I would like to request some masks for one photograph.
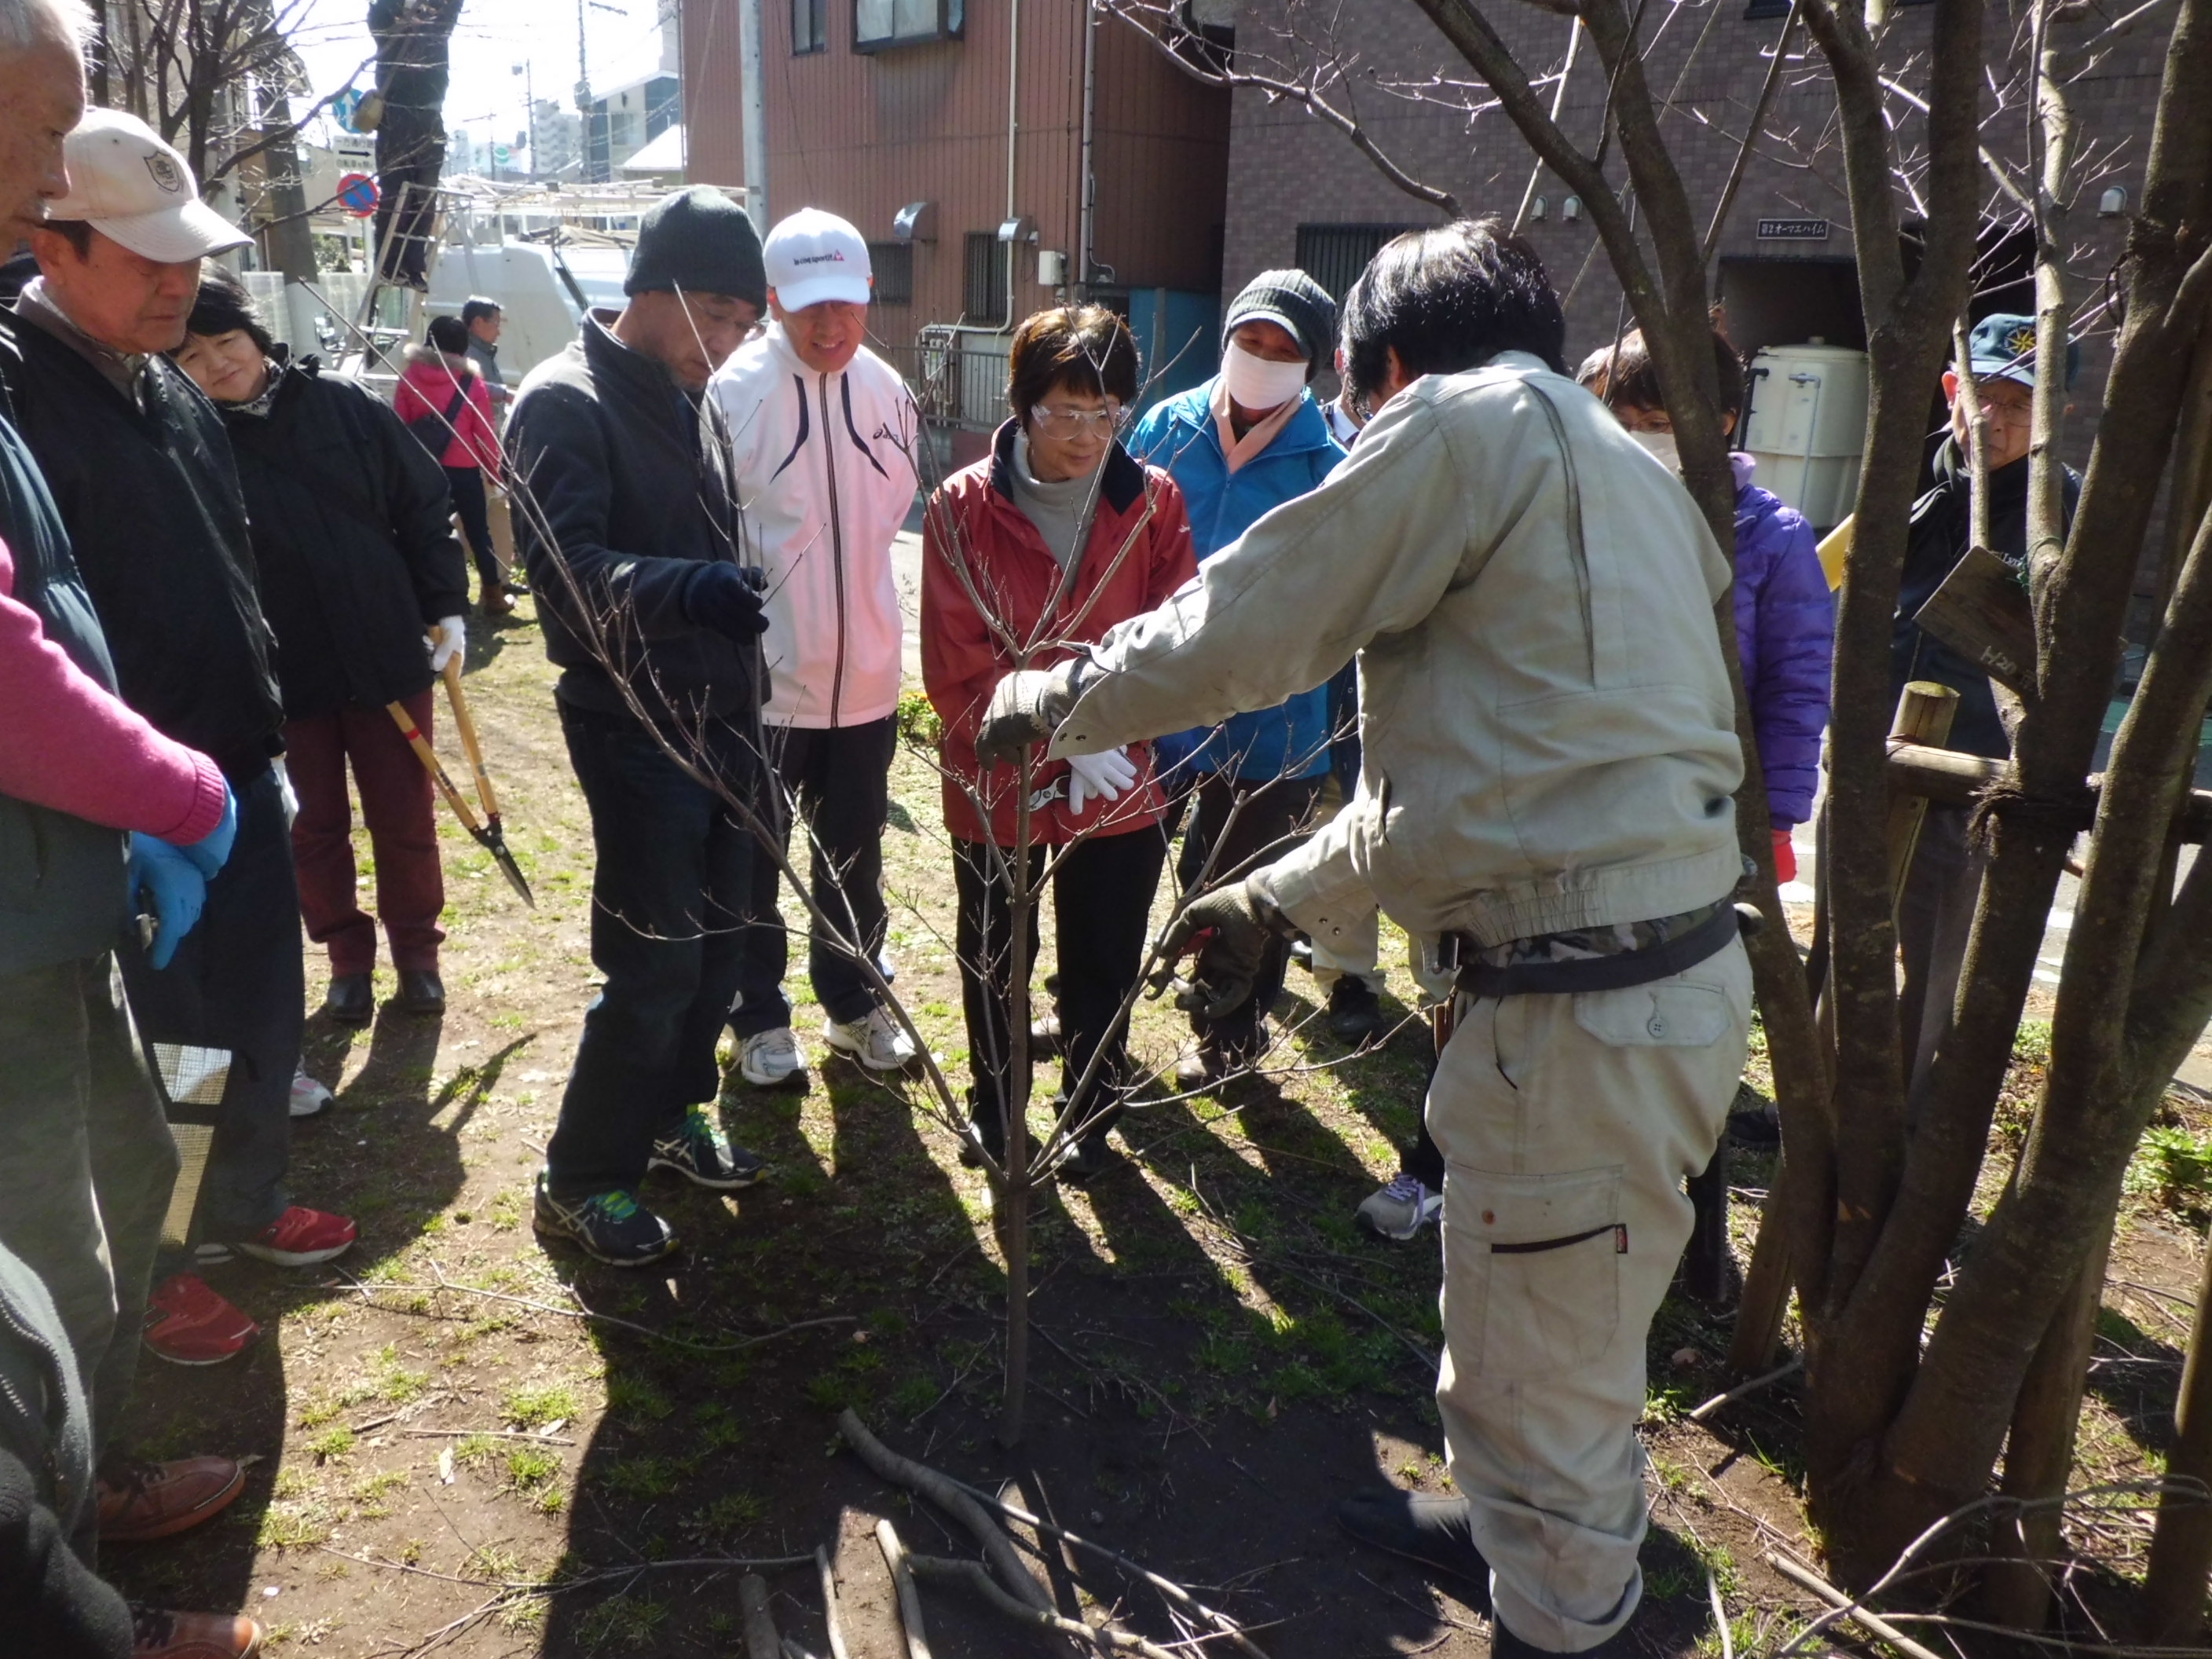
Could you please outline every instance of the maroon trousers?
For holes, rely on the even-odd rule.
[[[347,774],[349,763],[374,853],[376,905],[397,969],[435,970],[443,933],[437,924],[444,901],[431,779],[386,709],[349,705],[326,714],[287,721],[287,766],[301,805],[292,835],[303,918],[310,940],[327,946],[333,975],[368,973],[375,966],[375,921],[359,906]],[[431,731],[433,687],[403,703],[426,737]]]

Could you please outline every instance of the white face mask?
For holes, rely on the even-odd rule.
[[[1304,362],[1279,362],[1259,357],[1232,342],[1224,356],[1222,374],[1230,398],[1248,410],[1270,411],[1296,398],[1307,383],[1307,365]]]
[[[1680,469],[1675,435],[1671,432],[1636,431],[1629,434],[1670,471],[1679,472]]]

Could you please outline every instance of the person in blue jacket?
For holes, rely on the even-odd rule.
[[[1235,298],[1224,322],[1222,370],[1212,380],[1154,406],[1139,422],[1127,447],[1135,458],[1168,471],[1185,495],[1197,558],[1202,563],[1272,509],[1315,489],[1346,456],[1308,385],[1332,354],[1337,307],[1327,292],[1301,270],[1263,271]],[[1198,799],[1177,872],[1183,887],[1218,884],[1284,853],[1287,839],[1308,829],[1331,768],[1330,708],[1325,683],[1268,709],[1156,741],[1155,756],[1163,770]],[[1271,948],[1249,1003],[1222,1019],[1192,1014],[1197,1048],[1178,1067],[1178,1087],[1203,1088],[1254,1060],[1266,1045],[1261,1017],[1280,989],[1288,953],[1279,944]],[[1337,989],[1372,997],[1364,982],[1347,975]]]

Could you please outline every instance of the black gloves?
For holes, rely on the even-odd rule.
[[[1077,656],[1049,670],[1020,670],[1005,676],[995,688],[979,728],[975,746],[980,766],[1016,763],[1023,747],[1048,741],[1077,702],[1085,680],[1094,672],[1087,657]]]
[[[693,574],[684,591],[684,609],[686,619],[695,627],[717,632],[744,646],[765,632],[768,624],[763,614],[765,571],[720,562],[705,562]]]
[[[1275,902],[1264,870],[1204,894],[1186,906],[1158,943],[1161,963],[1152,984],[1155,994],[1166,988],[1179,960],[1194,949],[1199,959],[1190,981],[1176,997],[1177,1006],[1220,1020],[1250,1000],[1267,946],[1272,939],[1293,939],[1298,930]]]

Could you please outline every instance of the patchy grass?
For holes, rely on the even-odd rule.
[[[173,1606],[237,1606],[276,1584],[285,1652],[404,1652],[483,1607],[499,1583],[527,1586],[438,1642],[441,1659],[726,1655],[739,1646],[736,1572],[654,1566],[680,1559],[832,1552],[854,1652],[901,1650],[872,1524],[890,1516],[915,1549],[951,1551],[933,1512],[884,1489],[839,1447],[833,1417],[850,1404],[896,1449],[1024,1503],[1220,1596],[1279,1659],[1393,1651],[1474,1659],[1489,1648],[1478,1613],[1336,1534],[1334,1499],[1385,1482],[1450,1492],[1425,1352],[1438,1349],[1437,1236],[1383,1244],[1352,1222],[1418,1126],[1428,1054],[1399,935],[1386,929],[1387,1007],[1407,1024],[1383,1048],[1350,1056],[1325,1033],[1311,977],[1291,970],[1269,1076],[1236,1100],[1142,1098],[1114,1132],[1121,1161],[1090,1186],[1046,1185],[1033,1194],[1031,1409],[1018,1454],[998,1447],[1005,1261],[995,1202],[918,1078],[870,1078],[823,1052],[801,947],[787,984],[814,1060],[805,1090],[764,1094],[730,1079],[715,1107],[729,1132],[770,1165],[760,1186],[723,1197],[655,1175],[641,1195],[675,1224],[689,1249],[647,1273],[621,1273],[540,1243],[528,1225],[530,1196],[594,984],[590,837],[534,629],[502,623],[476,641],[469,685],[513,845],[526,857],[540,906],[527,911],[447,819],[447,1018],[417,1022],[389,1007],[361,1032],[309,1022],[306,1060],[339,1095],[335,1111],[295,1127],[290,1184],[301,1200],[356,1216],[362,1240],[330,1273],[234,1265],[216,1284],[268,1332],[246,1361],[198,1373],[149,1367],[129,1432],[135,1450],[258,1452],[264,1461],[224,1522],[102,1563],[131,1593]],[[1674,1297],[1653,1330],[1645,1424],[1656,1521],[1644,1553],[1651,1615],[1638,1639],[1657,1659],[1717,1652],[1705,1570],[1721,1577],[1737,1653],[1772,1651],[1808,1610],[1762,1559],[1772,1536],[1812,1552],[1799,1507],[1802,1427],[1794,1382],[1747,1398],[1702,1428],[1684,1415],[1722,1388],[1731,1315]],[[2162,1459],[2202,1251],[2195,1227],[2212,1121],[2177,1097],[2136,1164],[2083,1422],[2077,1483],[2142,1475]],[[893,772],[885,872],[898,990],[956,1091],[968,1078],[938,781],[924,758],[902,751]],[[2048,1027],[2024,1026],[1992,1133],[1996,1183],[2021,1142],[2048,1059]],[[1001,1659],[1024,1640],[960,1596],[930,1595],[931,1638],[939,1659]],[[1118,1607],[1163,1644],[1182,1638],[1123,1578],[1079,1560],[1070,1603]],[[771,1576],[780,1622],[808,1651],[826,1651],[811,1566]],[[1148,1071],[1170,1068],[1188,1025],[1164,999],[1139,1006],[1131,1050]],[[1738,1151],[1729,1234],[1742,1262],[1774,1160]],[[2129,1571],[2132,1521],[2108,1514],[2077,1546]],[[1754,1031],[1747,1086],[1767,1089],[1763,1032]],[[898,718],[915,738],[929,716],[909,696]],[[1055,965],[1048,924],[1037,982]]]

